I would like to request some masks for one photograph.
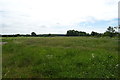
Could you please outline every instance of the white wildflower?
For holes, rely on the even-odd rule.
[[[94,58],[94,54],[92,52],[92,58]]]
[[[51,58],[54,56],[52,55],[46,55],[46,57]]]
[[[115,66],[118,67],[120,65],[118,64]]]
[[[114,76],[113,74],[112,76]]]

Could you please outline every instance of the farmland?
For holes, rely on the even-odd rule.
[[[117,78],[118,76],[118,39],[116,38],[105,37],[101,38],[87,37],[4,37],[3,36],[2,41],[7,43],[2,45],[2,56],[3,68],[2,66],[3,71],[2,76],[4,78]]]

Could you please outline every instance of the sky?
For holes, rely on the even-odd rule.
[[[112,26],[117,26],[118,24],[118,4],[119,0],[0,0],[0,34],[31,34],[31,32],[35,32],[38,34],[49,34],[47,33],[56,34],[66,34],[67,30],[73,30],[84,31],[88,33],[92,33],[90,32],[95,31],[101,33],[102,33],[106,31],[107,27]]]

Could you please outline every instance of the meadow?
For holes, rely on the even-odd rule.
[[[2,40],[3,42],[7,42],[7,44],[3,44],[2,47],[2,67],[3,71],[2,76],[4,78],[118,78],[118,66],[119,68],[118,61],[118,39],[116,38],[102,37],[104,38],[84,37],[3,37]]]

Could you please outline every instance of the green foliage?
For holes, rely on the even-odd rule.
[[[24,37],[22,36],[27,37],[34,37],[32,36],[39,37],[49,37],[62,36],[88,36],[101,37],[105,36],[114,37],[118,37],[120,34],[119,29],[120,31],[120,25],[117,27],[113,27],[109,26],[106,31],[107,32],[101,33],[100,33],[92,31],[91,34],[87,33],[83,31],[72,30],[68,30],[66,34],[49,34],[51,33],[47,34],[38,34],[38,35],[34,32],[31,33],[31,35],[27,34],[24,35],[22,34],[8,35],[2,35],[2,37]]]
[[[99,34],[99,33],[92,31],[91,34],[91,36],[98,36]]]
[[[106,32],[104,32],[104,36],[110,36],[108,37],[118,36],[120,33],[117,31],[119,30],[115,31],[115,29],[119,28],[117,27],[112,27],[110,26],[108,27]]]
[[[3,78],[117,78],[118,76],[117,72],[119,67],[118,60],[118,39],[116,38],[109,38],[109,39],[105,37],[101,38],[85,37],[13,37],[9,37],[5,38],[4,36],[3,41],[7,41],[8,43],[3,45],[3,60],[3,75],[2,73]]]
[[[32,36],[36,36],[36,33],[34,32],[31,33]]]
[[[115,31],[116,30],[112,27],[110,25],[107,29],[107,32],[114,33]]]
[[[67,36],[87,36],[88,34],[86,32],[74,30],[68,30],[67,32]]]

